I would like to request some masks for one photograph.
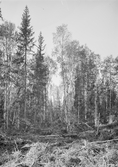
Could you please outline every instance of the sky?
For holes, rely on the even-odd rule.
[[[100,55],[102,59],[110,55],[114,57],[118,56],[118,0],[1,0],[1,4],[0,4],[2,12],[3,18],[8,21],[10,21],[16,24],[16,26],[20,26],[22,15],[26,5],[28,6],[31,18],[31,24],[35,33],[36,40],[37,39],[41,30],[44,37],[46,46],[46,53],[50,56],[53,48],[53,33],[56,32],[56,28],[64,24],[68,25],[68,29],[72,34],[72,40],[79,40],[80,45],[86,45],[95,53]]]

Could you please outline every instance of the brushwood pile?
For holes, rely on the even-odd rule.
[[[77,140],[71,143],[58,143],[60,142],[52,143],[44,143],[38,142],[29,144],[25,144],[20,150],[18,149],[14,151],[10,154],[7,153],[9,152],[4,152],[4,153],[0,158],[1,167],[79,167],[77,166],[84,167],[114,167],[118,166],[118,143],[117,141],[107,142],[105,143],[89,142],[86,140]]]
[[[110,125],[104,125],[100,126],[97,130],[87,125],[83,125],[79,126],[79,134],[76,130],[70,133],[66,133],[63,129],[63,133],[58,131],[58,133],[53,133],[57,131],[55,130],[53,132],[49,129],[40,131],[40,133],[30,133],[20,134],[15,136],[15,134],[7,135],[4,133],[0,133],[0,166],[3,167],[79,167],[118,167],[118,140],[117,125],[118,124],[114,123]]]

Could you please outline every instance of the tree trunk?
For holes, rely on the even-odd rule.
[[[95,87],[95,117],[94,115],[95,123],[95,127],[98,127],[99,126],[98,113],[98,108],[97,104],[98,106],[97,101],[97,84]]]
[[[26,104],[26,100],[27,94],[26,96],[27,90],[27,48],[25,48],[25,65],[24,69],[25,67],[24,72],[24,84],[25,88],[24,93],[24,117],[26,120],[26,106],[27,108]]]
[[[6,128],[8,129],[9,124],[8,126],[9,122],[8,124],[9,117],[8,119],[9,115],[8,117],[8,111],[7,107],[8,103],[8,80],[7,82],[8,77],[7,79],[8,75],[6,72],[5,83],[5,88],[4,97],[5,101],[4,99],[4,104],[5,118],[4,118],[6,121]],[[7,46],[7,38],[4,39],[6,39],[5,44],[5,59],[7,62],[7,69],[8,67],[8,59]]]
[[[17,118],[17,128],[19,131],[20,125],[20,105],[18,103],[18,107]]]
[[[66,89],[65,76],[63,76],[63,80],[64,92],[64,105],[63,103],[64,107],[65,119],[65,121],[67,125],[67,131],[69,127],[68,126],[68,113],[66,101]]]
[[[111,97],[111,61],[110,63],[110,101],[109,112],[110,110],[109,115],[109,123],[113,123],[111,121],[112,114],[112,110]]]
[[[4,99],[4,112],[5,110],[4,118],[6,122],[6,127],[4,127],[8,129],[8,116],[7,103],[7,84],[5,82],[5,86]]]
[[[87,103],[87,82],[85,81],[84,96],[84,100],[85,112],[85,120],[87,120],[87,106],[88,108]]]
[[[79,125],[80,122],[80,92],[78,88],[77,101],[77,121]]]
[[[62,75],[63,83],[63,87],[64,91],[63,89],[64,93],[64,103],[63,101],[64,109],[65,117],[65,121],[67,125],[67,132],[69,128],[68,125],[68,113],[66,103],[66,87],[65,76],[64,67],[63,62],[64,64],[63,51],[63,44],[62,46],[61,56],[62,58],[62,66],[61,64],[62,68]]]

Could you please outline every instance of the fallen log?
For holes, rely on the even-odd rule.
[[[100,126],[96,128],[99,128],[99,130],[106,128],[107,129],[112,129],[118,127],[118,122],[114,122],[110,124],[108,124],[98,125]]]
[[[77,134],[62,134],[61,136],[64,138],[75,138],[73,139],[78,138],[79,138],[79,135]]]

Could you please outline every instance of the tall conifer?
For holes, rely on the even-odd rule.
[[[45,50],[44,39],[41,32],[40,33],[38,41],[38,45],[37,52],[35,56],[35,61],[33,69],[34,73],[33,71],[33,92],[37,102],[36,105],[40,112],[42,112],[44,120],[45,120],[46,115],[45,114],[46,108],[47,94],[47,90],[48,74],[48,68],[45,61],[44,56],[45,55],[44,50]],[[37,110],[34,115],[34,120],[36,123],[36,120]]]
[[[24,118],[26,118],[26,102],[27,86],[27,62],[28,56],[31,52],[31,50],[34,45],[34,38],[33,36],[34,34],[32,26],[30,26],[30,21],[31,21],[29,13],[29,10],[27,6],[26,6],[22,16],[22,20],[19,34],[18,35],[18,54],[21,59],[22,57],[21,61],[22,59],[24,66]]]

